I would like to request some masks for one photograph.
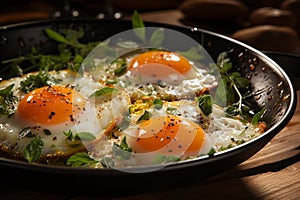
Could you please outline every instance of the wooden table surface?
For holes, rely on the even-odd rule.
[[[124,200],[147,199],[224,199],[251,199],[276,200],[280,199],[289,200],[293,200],[300,199],[300,129],[300,91],[297,91],[298,101],[296,111],[293,117],[286,127],[281,131],[262,149],[248,160],[229,170],[213,178],[206,183],[195,183],[185,187],[171,188],[162,191],[154,192],[138,193],[119,197],[114,199]],[[52,192],[45,192],[33,189],[29,186],[25,187],[27,180],[20,180],[24,182],[24,188],[20,183],[16,185],[6,185],[3,181],[0,185],[0,199],[59,199],[111,199],[110,197],[102,196],[100,191],[98,195],[72,195],[72,189],[68,194],[63,194]],[[181,16],[180,12],[169,11],[150,13],[142,13],[143,20],[167,23],[177,25],[183,25],[180,21]],[[55,182],[54,188],[49,190],[55,191]]]

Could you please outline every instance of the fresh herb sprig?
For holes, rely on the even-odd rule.
[[[13,92],[14,84],[12,84],[3,89],[0,89],[0,115],[11,115],[15,112],[16,108],[16,104],[18,99],[18,97],[14,96]]]
[[[45,86],[49,86],[54,85],[62,81],[61,79],[53,78],[55,77],[50,77],[48,72],[46,71],[39,71],[39,73],[35,75],[29,75],[25,80],[20,82],[20,90],[27,93],[34,90],[35,89]]]
[[[225,110],[228,116],[241,116],[244,120],[248,121],[252,119],[254,115],[257,111],[251,110],[253,107],[253,101],[251,101],[251,97],[255,96],[257,93],[252,91],[251,88],[250,80],[244,77],[238,72],[232,70],[233,66],[233,62],[230,60],[228,52],[223,52],[218,56],[216,65],[221,75],[223,84],[218,87],[216,91],[216,97],[215,101],[220,103],[225,106]],[[261,118],[262,114],[258,116]]]
[[[1,78],[7,79],[15,76],[19,76],[31,71],[36,70],[44,70],[48,71],[65,69],[67,68],[73,71],[78,71],[84,59],[99,43],[98,41],[92,41],[85,44],[81,43],[80,40],[84,35],[84,32],[82,28],[77,29],[79,30],[68,29],[64,29],[59,33],[52,29],[46,28],[45,31],[45,35],[51,40],[57,43],[56,48],[53,53],[44,53],[36,47],[32,47],[32,51],[22,56],[1,61],[2,66],[0,72],[4,76]]]

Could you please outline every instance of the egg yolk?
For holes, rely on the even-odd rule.
[[[17,109],[17,115],[23,119],[28,120],[35,123],[44,124],[56,124],[64,122],[74,122],[75,120],[74,116],[81,112],[84,110],[85,102],[83,96],[73,89],[69,87],[59,86],[48,86],[39,88],[32,91],[25,95],[25,97],[21,100]]]
[[[186,119],[181,118],[177,116],[163,116],[165,117],[153,118],[146,121],[142,121],[137,131],[137,136],[134,143],[133,148],[136,153],[147,153],[151,152],[156,151],[165,155],[175,155],[179,156],[183,155],[188,156],[197,156],[202,146],[205,139],[205,134],[202,128],[193,122]]]
[[[156,75],[157,77],[157,74],[153,74],[153,73],[158,72],[160,76],[166,77],[173,73],[175,71],[180,74],[183,75],[187,73],[191,70],[191,65],[188,60],[179,54],[173,52],[161,51],[150,51],[141,54],[134,58],[132,60],[129,65],[128,69],[138,71],[143,74],[152,75]]]

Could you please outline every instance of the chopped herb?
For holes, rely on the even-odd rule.
[[[34,90],[35,89],[40,88],[44,86],[49,86],[54,85],[62,81],[61,79],[51,78],[50,79],[50,75],[47,72],[42,70],[36,75],[29,75],[26,79],[26,80],[20,82],[20,90],[27,93]]]
[[[78,138],[79,137],[81,141],[91,141],[96,139],[96,138],[93,133],[89,132],[78,132],[76,137]]]
[[[125,60],[126,59],[122,59],[121,58],[117,59],[114,63],[116,63],[118,67],[114,70],[114,74],[118,76],[123,75],[127,70],[127,64]]]
[[[158,154],[154,159],[153,163],[156,164],[160,164],[174,162],[182,160],[179,157],[175,156],[167,156],[162,154]]]
[[[211,95],[205,94],[203,95],[202,95],[198,97],[197,96],[198,105],[201,110],[205,116],[207,116],[211,114],[212,112],[212,99]]]
[[[63,132],[63,134],[67,136],[66,140],[73,141],[90,141],[96,139],[96,138],[93,133],[87,132],[78,132],[80,133],[73,134],[71,130],[67,131],[69,132]]]
[[[255,114],[251,122],[253,125],[257,125],[262,118],[263,114],[265,113],[265,109],[262,109],[262,110]]]
[[[153,101],[154,109],[159,110],[163,107],[163,101],[160,99],[156,99]]]
[[[51,131],[48,129],[43,129],[44,134],[47,135],[52,135]]]
[[[79,39],[83,37],[84,33],[83,27],[78,29],[79,30],[67,29],[61,30],[60,34],[54,30],[46,28],[44,31],[47,37],[57,43],[56,48],[53,52],[56,53],[51,53],[39,52],[41,51],[33,46],[31,52],[19,57],[13,58],[6,60],[4,60],[0,63],[5,66],[1,66],[0,73],[3,74],[3,78],[8,79],[17,75],[23,75],[23,73],[28,72],[35,70],[44,70],[48,71],[65,69],[67,68],[73,71],[78,72],[84,59],[100,42],[90,42],[86,44],[79,43]]]
[[[105,157],[101,159],[100,162],[101,163],[103,167],[108,168],[112,168],[116,165],[115,164],[112,158],[106,157]]]
[[[11,115],[15,112],[16,108],[16,103],[18,99],[18,97],[14,96],[12,91],[14,86],[14,84],[11,84],[5,88],[0,90],[0,115]]]
[[[166,112],[171,115],[173,115],[180,116],[181,114],[179,110],[177,108],[173,107],[167,107]]]
[[[126,160],[130,159],[132,150],[132,148],[128,146],[127,142],[126,141],[126,137],[123,137],[123,138],[120,144],[114,143],[113,146],[113,156],[119,158]]]
[[[23,153],[24,158],[30,163],[37,161],[40,157],[44,143],[41,137],[39,136],[37,137],[36,137],[32,140],[31,141],[25,148],[22,153]]]
[[[112,95],[112,93],[117,91],[117,89],[109,87],[104,87],[106,88],[103,88],[99,90],[98,90],[91,95],[90,97],[94,97],[95,95],[95,97],[104,96],[108,96]]]
[[[209,152],[208,151],[207,155],[212,156],[216,153],[216,150],[213,148],[211,148]]]
[[[80,153],[76,153],[69,157],[67,161],[67,165],[74,167],[87,166],[91,165],[92,164],[98,163],[98,161],[90,157],[87,153],[83,152],[78,152]]]
[[[120,123],[118,123],[118,127],[120,130],[124,130],[125,129],[129,126],[131,118],[130,113],[130,109],[128,109],[128,111],[124,113],[124,115]]]
[[[149,111],[145,110],[143,115],[136,121],[139,122],[143,120],[149,120],[150,119],[152,115]]]

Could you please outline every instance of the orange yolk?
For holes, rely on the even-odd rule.
[[[75,120],[74,115],[76,115],[80,112],[85,109],[84,97],[80,94],[71,88],[62,86],[48,86],[36,89],[28,93],[20,102],[17,110],[17,114],[23,119],[28,120],[35,123],[44,124],[56,124],[64,122],[74,122]]]
[[[150,51],[141,54],[134,58],[133,59],[130,63],[128,69],[131,70],[138,71],[143,74],[152,75],[153,75],[154,72],[159,73],[161,77],[166,77],[171,74],[176,73],[183,75],[187,74],[191,69],[191,65],[187,59],[177,53],[164,51]]]
[[[141,122],[140,126],[137,132],[138,137],[135,138],[135,143],[133,146],[135,152],[140,153],[149,153],[154,151],[158,151],[165,155],[175,155],[179,156],[183,155],[188,156],[197,156],[202,146],[205,139],[205,134],[202,128],[193,122],[176,116],[165,116],[158,118],[153,118],[149,120]]]

